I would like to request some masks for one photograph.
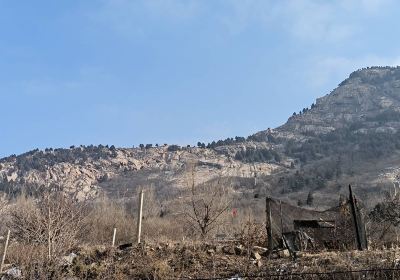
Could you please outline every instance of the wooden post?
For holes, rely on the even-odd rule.
[[[144,192],[145,191],[141,190],[139,198],[139,205],[138,214],[137,231],[137,243],[140,244],[141,240],[141,232],[142,222],[142,218],[143,212],[142,214],[143,208],[143,204]]]
[[[51,257],[52,246],[51,241],[51,223],[52,225],[51,217],[50,200],[50,194],[48,194],[47,198],[48,216],[48,234],[47,239],[48,237],[48,258],[50,261]]]
[[[4,248],[4,250],[1,263],[0,268],[0,274],[3,270],[4,264],[6,256],[8,246],[9,242],[10,234],[10,230],[8,230],[6,241]]]
[[[282,202],[280,199],[279,203],[280,202],[279,204],[280,208],[280,219],[281,233],[282,238],[283,236],[283,225],[282,210]]]
[[[268,254],[270,255],[272,252],[273,246],[273,242],[272,237],[273,239],[272,232],[272,223],[271,204],[271,199],[272,198],[268,197],[266,199],[266,225],[267,229],[268,247]]]
[[[114,228],[113,233],[112,243],[112,247],[116,246],[115,245],[116,233],[116,230],[118,229]]]
[[[355,228],[356,237],[357,245],[357,249],[359,250],[363,250],[363,246],[361,238],[358,218],[357,214],[356,205],[354,197],[352,190],[351,185],[349,185],[349,198],[353,220]]]

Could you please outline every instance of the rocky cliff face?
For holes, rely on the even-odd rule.
[[[151,181],[162,181],[172,187],[181,188],[187,185],[188,168],[192,165],[196,165],[196,184],[221,176],[254,177],[254,171],[264,174],[268,174],[281,167],[275,164],[265,163],[255,163],[249,164],[238,161],[229,156],[217,152],[211,149],[201,148],[182,148],[177,151],[169,151],[168,146],[147,148],[127,148],[111,149],[107,147],[81,147],[69,149],[61,149],[41,151],[37,150],[18,156],[11,156],[0,161],[0,185],[3,191],[7,191],[7,188],[16,188],[29,185],[35,187],[43,186],[47,187],[53,184],[63,187],[66,191],[73,192],[78,191],[80,197],[97,195],[102,189],[101,184],[121,176],[131,176],[130,187],[136,187],[140,184],[145,185]]]
[[[338,128],[342,128],[357,123],[367,128],[374,128],[379,130],[398,131],[400,122],[400,68],[378,68],[376,67],[353,72],[350,76],[328,95],[318,98],[314,106],[303,114],[291,117],[286,124],[280,127],[279,130],[303,133],[312,132],[317,134],[329,132]]]
[[[303,114],[297,114],[290,117],[287,123],[277,128],[274,132],[279,135],[285,137],[295,134],[299,137],[302,135],[326,134],[335,130],[335,129],[348,127],[352,125],[358,128],[362,132],[366,130],[372,130],[384,132],[397,132],[400,128],[400,68],[384,67],[373,67],[360,70],[354,72],[335,89],[329,94],[317,99],[310,109],[303,110]],[[267,130],[258,133],[259,136],[268,134]]]

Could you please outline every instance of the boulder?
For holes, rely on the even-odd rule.
[[[11,277],[11,279],[21,279],[22,277],[22,270],[17,267],[13,267],[9,269],[8,269],[3,272],[4,275],[8,277]],[[3,279],[3,278],[4,277],[0,278]],[[6,278],[4,279],[9,279],[7,278]]]
[[[268,250],[268,249],[263,247],[257,246],[253,246],[253,249],[251,249],[255,252],[260,253],[258,254],[263,255],[267,254]]]
[[[73,262],[77,256],[77,254],[76,254],[72,252],[73,253],[71,253],[68,255],[63,257],[62,260],[64,264],[65,265],[69,266],[73,264]]]
[[[290,253],[288,249],[283,249],[285,250],[278,251],[278,256],[281,258],[285,258],[290,257]]]
[[[260,260],[261,259],[261,255],[257,252],[252,252],[251,255],[252,258],[256,260]]]

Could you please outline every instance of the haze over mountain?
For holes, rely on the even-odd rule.
[[[188,165],[195,164],[197,173],[196,178],[198,183],[221,178],[230,183],[236,190],[258,196],[268,194],[299,204],[306,203],[309,196],[313,196],[315,205],[329,206],[337,202],[337,195],[341,193],[345,194],[347,184],[352,183],[365,201],[371,204],[384,191],[393,185],[400,173],[400,67],[372,67],[355,71],[329,94],[317,99],[309,108],[303,108],[298,112],[293,114],[284,125],[274,129],[267,129],[247,137],[237,137],[213,142],[208,144],[198,143],[198,147],[180,147],[175,145],[147,146],[136,148],[118,148],[106,146],[84,146],[59,149],[34,150],[18,156],[14,155],[0,160],[0,190],[6,192],[18,192],[24,189],[35,189],[56,184],[68,191],[79,190],[82,197],[89,195],[96,195],[104,191],[111,195],[135,191],[137,187],[150,184],[171,194],[187,186]]]

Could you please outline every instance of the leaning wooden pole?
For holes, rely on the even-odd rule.
[[[349,198],[351,209],[352,214],[355,228],[356,237],[357,245],[357,249],[359,250],[363,250],[363,248],[360,233],[358,219],[356,210],[356,206],[354,196],[352,190],[351,185],[349,185]]]
[[[10,234],[10,230],[8,230],[6,241],[4,248],[2,259],[0,267],[0,273],[4,272],[3,271],[4,264],[7,252],[9,242]]]
[[[144,192],[142,189],[139,196],[139,205],[138,214],[137,231],[137,243],[139,244],[141,241],[141,232],[142,224],[143,208],[143,204]]]
[[[271,199],[272,198],[268,197],[266,199],[266,221],[268,244],[268,254],[271,254],[272,252],[273,246],[272,227],[272,222],[271,203]]]

